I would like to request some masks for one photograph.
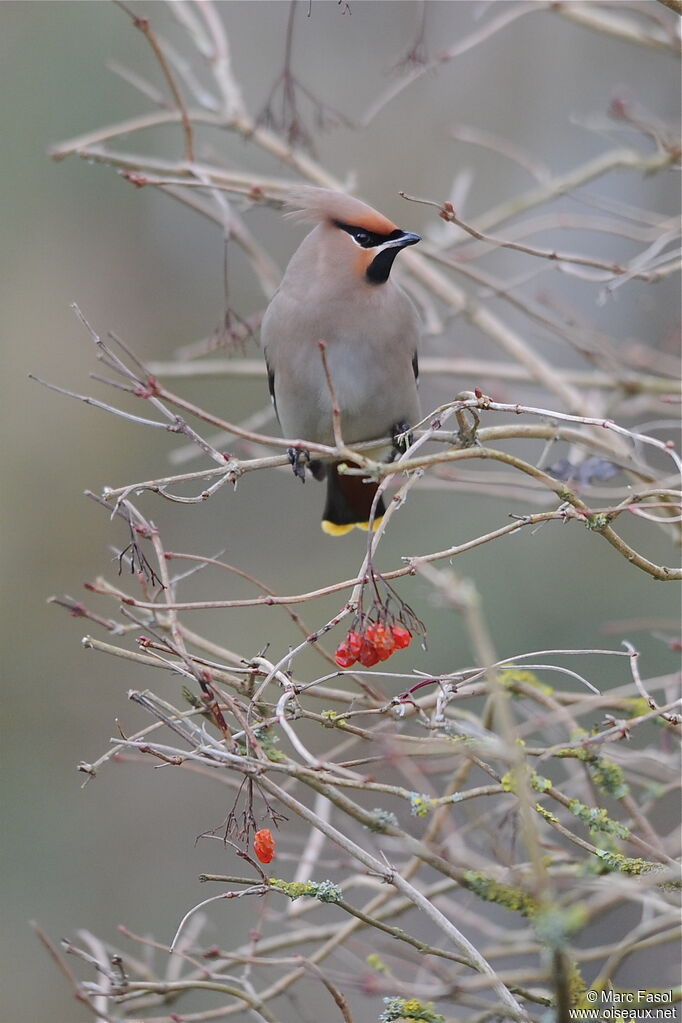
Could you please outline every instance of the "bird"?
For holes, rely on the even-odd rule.
[[[377,529],[386,508],[380,495],[371,514],[378,483],[355,474],[339,473],[339,462],[309,455],[304,442],[334,446],[332,396],[319,344],[323,341],[326,363],[336,397],[344,443],[350,445],[390,436],[393,442],[371,450],[370,457],[390,460],[411,441],[410,428],[419,421],[418,376],[418,350],[421,327],[418,311],[408,294],[391,278],[392,263],[403,248],[419,243],[420,235],[403,230],[371,206],[345,193],[310,186],[302,188],[287,202],[296,217],[315,224],[291,257],[282,279],[262,318],[261,338],[268,374],[269,388],[283,436],[298,442],[287,451],[295,474],[305,482],[305,468],[318,480],[326,479],[327,492],[322,521],[323,532],[338,538],[354,529]]]

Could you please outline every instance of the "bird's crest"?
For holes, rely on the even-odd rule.
[[[386,217],[364,202],[344,193],[316,187],[304,187],[292,194],[286,202],[291,211],[288,215],[304,221],[339,223],[363,228],[368,231],[381,235],[387,235],[396,230],[396,225]]]

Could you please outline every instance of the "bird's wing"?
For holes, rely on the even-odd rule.
[[[275,374],[267,359],[267,354],[265,357],[268,380],[268,386],[275,413],[279,420],[275,392]]]

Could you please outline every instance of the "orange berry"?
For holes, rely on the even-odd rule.
[[[263,863],[269,863],[273,860],[275,853],[275,842],[269,829],[262,829],[255,833],[253,845],[257,858]]]
[[[363,640],[358,659],[363,666],[368,667],[375,665],[380,659],[378,651],[372,642],[367,638],[363,639]]]
[[[347,633],[346,642],[350,652],[355,658],[357,660],[362,646],[363,638],[361,634],[352,630]]]
[[[339,645],[335,653],[335,660],[338,665],[343,668],[347,668],[351,666],[356,662],[358,658],[351,650],[347,640],[343,640]]]
[[[390,628],[381,622],[376,624],[374,636],[374,644],[380,654],[386,653],[388,657],[393,652],[396,646],[395,639]]]
[[[410,645],[412,638],[411,633],[403,627],[395,624],[391,629],[396,649],[402,649],[406,648]]]

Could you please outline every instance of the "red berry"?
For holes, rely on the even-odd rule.
[[[275,854],[275,842],[269,829],[263,829],[256,832],[254,839],[254,848],[257,858],[263,863],[267,863],[271,862]]]
[[[353,665],[358,660],[357,656],[353,654],[349,647],[347,640],[343,640],[339,645],[335,653],[335,660],[338,665],[343,668],[347,668]]]
[[[378,651],[372,642],[367,638],[363,639],[363,640],[358,659],[363,666],[370,667],[376,664],[380,659]]]
[[[374,644],[380,653],[389,656],[394,650],[396,646],[395,639],[390,628],[382,623],[378,623],[375,628],[374,639]],[[382,661],[386,657],[381,657]]]
[[[351,654],[357,659],[359,655],[362,646],[363,638],[361,634],[352,630],[348,632],[345,641]]]
[[[412,638],[411,633],[403,627],[398,625],[394,625],[391,630],[396,649],[402,649],[406,648],[410,645]]]

